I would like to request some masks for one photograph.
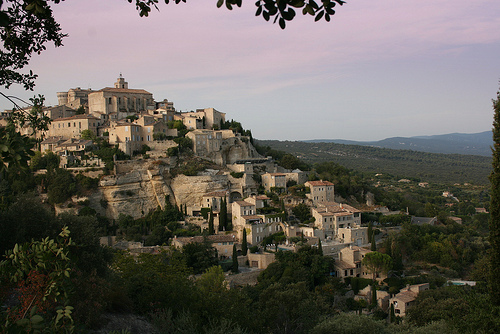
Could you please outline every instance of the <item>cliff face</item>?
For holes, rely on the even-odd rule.
[[[137,161],[134,165],[134,169],[128,172],[102,178],[100,182],[99,191],[93,196],[94,202],[98,200],[102,210],[108,218],[117,219],[120,214],[129,215],[135,218],[140,218],[150,211],[155,209],[159,206],[163,208],[165,204],[165,195],[173,196],[171,190],[165,180],[164,174],[168,173],[168,169],[160,165],[155,165],[145,162]]]
[[[232,164],[239,160],[247,159],[252,158],[262,158],[250,142],[248,137],[231,137],[223,140],[221,144],[220,151],[212,152],[199,156],[212,161],[221,166]]]
[[[159,206],[164,209],[166,196],[168,196],[172,204],[193,206],[201,204],[203,194],[215,191],[230,189],[229,175],[221,175],[186,176],[181,174],[172,179],[169,172],[169,165],[154,163],[150,161],[140,161],[126,162],[127,166],[120,168],[124,171],[116,175],[106,176],[101,179],[98,190],[89,197],[90,204],[99,213],[113,219],[117,219],[120,214],[129,215],[136,219],[142,217]]]
[[[249,175],[237,179],[230,176],[230,171],[224,166],[241,159],[260,157],[254,148],[246,137],[232,137],[225,139],[219,152],[214,152],[211,156],[203,158],[216,162],[224,172],[217,170],[208,171],[199,176],[186,176],[181,174],[172,179],[169,167],[178,165],[176,158],[162,158],[158,160],[141,160],[121,161],[116,163],[116,174],[103,177],[100,182],[98,190],[89,197],[90,205],[99,213],[113,219],[117,219],[120,214],[129,215],[136,219],[142,217],[158,207],[164,208],[166,196],[174,205],[200,206],[203,195],[211,192],[228,190],[234,199],[238,199],[256,191],[257,186]]]

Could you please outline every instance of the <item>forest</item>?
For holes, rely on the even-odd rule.
[[[491,171],[491,157],[467,155],[429,153],[406,150],[398,150],[356,145],[348,145],[332,143],[311,143],[296,141],[284,141],[256,140],[256,145],[264,148],[268,147],[267,151],[272,155],[279,151],[292,154],[304,162],[311,164],[331,161],[358,172],[378,174],[388,174],[401,177],[414,178],[424,181],[449,184],[460,183],[469,183],[479,185],[488,185],[488,176]]]
[[[425,188],[419,187],[416,179],[401,183],[392,175],[374,176],[352,170],[333,162],[310,164],[282,151],[275,151],[277,162],[285,168],[301,168],[310,172],[310,178],[329,180],[334,183],[339,194],[353,203],[364,200],[362,194],[372,191],[378,203],[385,203],[394,209],[430,217],[438,216],[439,226],[412,225],[405,214],[384,216],[376,213],[364,212],[361,219],[381,240],[374,248],[391,259],[391,276],[374,286],[379,290],[395,293],[408,284],[430,283],[432,289],[420,296],[405,319],[389,315],[388,311],[354,298],[354,294],[371,283],[369,279],[353,278],[343,281],[332,275],[335,259],[322,254],[322,249],[303,244],[296,253],[275,250],[276,261],[260,273],[257,285],[228,286],[225,278],[238,272],[238,265],[219,259],[214,247],[207,242],[178,249],[166,247],[157,254],[140,254],[137,258],[127,252],[100,246],[98,236],[112,234],[128,240],[141,240],[147,245],[166,245],[173,236],[203,235],[198,228],[181,226],[178,222],[184,218],[185,209],[171,205],[151,212],[137,220],[122,215],[114,222],[98,215],[85,203],[79,203],[78,215],[64,214],[56,216],[47,204],[42,204],[35,188],[45,193],[49,204],[62,203],[75,194],[83,195],[97,187],[97,180],[57,168],[57,157],[33,155],[32,171],[13,168],[2,174],[0,192],[2,203],[0,214],[0,251],[5,254],[0,265],[2,311],[1,320],[8,333],[34,332],[77,333],[107,332],[112,333],[350,333],[354,331],[362,333],[495,333],[500,326],[499,308],[491,304],[486,287],[490,247],[487,236],[489,213],[475,213],[475,207],[488,207],[489,193],[487,188],[476,186],[430,184]],[[311,219],[310,212],[299,205],[290,212],[302,223]],[[469,279],[477,282],[476,287],[455,287],[446,285],[450,279]],[[287,194],[268,193],[278,213],[282,204],[279,197]],[[301,198],[306,190],[290,183],[290,192]],[[265,244],[283,242],[287,239],[276,235],[266,239]],[[443,189],[453,192],[460,202],[441,196]],[[47,174],[33,173],[41,166],[47,168]],[[462,218],[462,225],[450,219],[451,215]],[[14,298],[11,291],[17,291],[18,297]]]

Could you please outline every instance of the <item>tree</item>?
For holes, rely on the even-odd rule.
[[[214,211],[210,210],[208,226],[208,231],[209,235],[213,235],[214,233],[214,221],[213,212]]]
[[[494,145],[492,149],[493,156],[492,163],[492,171],[490,175],[491,188],[491,192],[489,233],[489,240],[492,248],[491,257],[490,275],[489,280],[490,295],[494,304],[496,305],[500,305],[500,277],[498,274],[498,268],[500,268],[500,89],[497,93],[497,99],[493,101],[494,116],[493,127],[493,137]]]
[[[377,277],[380,273],[387,273],[392,267],[392,258],[388,255],[375,251],[366,254],[362,261],[362,263],[372,275],[372,279],[375,281]]]
[[[227,205],[226,198],[221,198],[221,206],[219,214],[219,231],[223,231],[227,230],[228,225],[227,214]]]
[[[88,140],[90,140],[95,141],[97,138],[95,134],[90,130],[88,129],[84,129],[86,130],[82,130],[81,135],[81,139]]]
[[[245,227],[243,230],[242,241],[242,255],[245,256],[246,256],[248,251],[247,234]]]
[[[371,251],[376,251],[377,249],[375,238],[375,234],[373,233],[372,232],[371,239]]]
[[[310,207],[303,203],[300,203],[292,209],[293,214],[302,222],[304,222],[308,220],[312,217]]]
[[[233,244],[232,261],[232,271],[233,273],[237,273],[239,272],[238,265],[238,256],[236,246],[236,244]]]

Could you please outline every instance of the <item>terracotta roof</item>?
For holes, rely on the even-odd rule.
[[[321,181],[307,181],[306,183],[310,184],[312,186],[333,186],[334,184],[328,181],[324,181],[320,180]]]
[[[270,198],[265,195],[258,195],[254,197],[256,198],[254,199],[263,200],[269,200]]]
[[[274,176],[281,176],[286,177],[286,174],[280,173],[269,173],[269,175]]]
[[[355,269],[356,267],[356,265],[355,264],[351,264],[345,261],[341,261],[343,260],[339,261],[335,261],[335,265],[337,268],[345,270],[346,269]]]
[[[244,201],[236,201],[232,203],[236,203],[241,206],[254,206],[254,204]]]
[[[393,298],[394,299],[401,301],[405,303],[411,302],[415,300],[417,296],[417,293],[410,291],[404,291],[395,295]]]
[[[95,91],[89,94],[89,95],[93,93],[100,92],[107,92],[126,93],[147,94],[151,95],[153,94],[143,89],[133,89],[115,88],[107,87],[100,90],[96,91]]]
[[[69,117],[65,118],[61,118],[53,120],[52,122],[65,121],[71,120],[84,119],[92,119],[99,120],[99,119],[93,116],[91,116],[86,114],[82,114],[80,115],[76,115]]]

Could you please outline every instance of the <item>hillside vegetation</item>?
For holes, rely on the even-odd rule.
[[[298,157],[303,161],[310,164],[328,161],[332,161],[353,170],[369,173],[391,174],[396,176],[416,178],[426,182],[451,183],[471,183],[481,185],[488,185],[488,176],[491,171],[491,158],[482,156],[453,154],[426,153],[408,150],[397,150],[355,145],[348,145],[332,143],[311,143],[292,141],[259,140],[255,142],[261,146],[268,146],[272,149],[286,152]]]

